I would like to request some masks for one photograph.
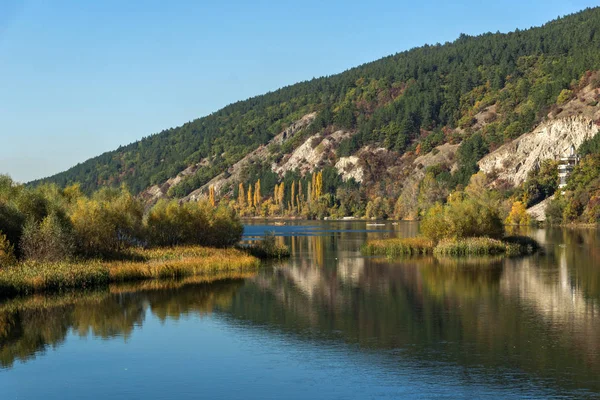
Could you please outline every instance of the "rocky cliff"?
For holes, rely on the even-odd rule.
[[[502,146],[486,156],[478,163],[481,170],[487,174],[495,174],[497,183],[505,182],[513,186],[519,185],[526,180],[528,173],[539,166],[541,162],[547,159],[557,159],[564,155],[569,153],[571,146],[578,148],[585,140],[590,138],[598,132],[598,127],[593,120],[586,116],[579,115],[550,120],[541,124],[532,132],[524,135]]]

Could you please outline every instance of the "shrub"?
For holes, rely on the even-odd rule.
[[[560,93],[557,99],[557,104],[560,105],[564,104],[565,103],[571,99],[573,95],[573,93],[571,90],[567,89],[563,89]]]
[[[548,203],[545,210],[546,216],[546,221],[551,225],[558,225],[562,223],[563,214],[564,210],[564,204],[563,197],[558,195]]]
[[[7,266],[13,265],[16,261],[14,253],[14,248],[8,240],[6,236],[0,230],[0,269]]]
[[[242,223],[235,213],[233,209],[225,206],[219,206],[212,216],[209,234],[207,238],[206,245],[218,247],[227,247],[235,245],[236,243],[240,241],[243,234],[244,228]]]
[[[206,201],[190,202],[180,204],[175,200],[170,201],[160,201],[151,209],[146,220],[146,228],[148,244],[152,246],[170,246],[186,244],[192,244],[219,247],[232,246],[240,240],[243,233],[243,225],[232,209],[224,205],[215,208]]]
[[[449,202],[444,206],[437,204],[428,210],[421,224],[421,232],[427,237],[436,242],[443,238],[459,238],[485,236],[493,238],[501,238],[504,233],[504,226],[496,208],[474,199],[467,198],[460,193],[451,197]]]
[[[120,191],[105,190],[98,193],[92,199],[84,198],[78,199],[71,211],[70,217],[75,233],[78,249],[83,255],[90,256],[108,255],[113,254],[142,241],[142,225],[143,207],[141,203],[132,196],[129,192],[122,188]]]
[[[264,259],[273,258],[279,259],[289,257],[290,255],[290,251],[288,247],[282,244],[276,243],[276,239],[274,233],[265,233],[264,237],[246,248],[247,251],[252,255],[258,258]]]
[[[0,232],[1,230],[11,244],[19,243],[23,230],[23,226],[25,219],[24,217],[14,206],[0,202]]]
[[[506,224],[513,225],[528,225],[530,222],[530,217],[527,211],[524,203],[520,201],[515,201],[512,206],[512,208],[506,220]]]
[[[67,260],[74,254],[75,246],[72,230],[65,220],[61,220],[55,213],[49,215],[39,224],[30,219],[25,225],[20,244],[21,253],[27,259],[40,261],[53,262]]]
[[[379,220],[388,218],[390,211],[389,203],[381,197],[376,197],[375,199],[368,202],[366,208],[366,217],[372,219],[379,219]]]
[[[504,238],[503,237],[503,241],[508,244],[518,247],[519,254],[532,254],[539,250],[540,246],[538,242],[531,238],[526,236],[508,236]]]

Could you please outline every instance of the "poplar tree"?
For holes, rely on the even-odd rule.
[[[254,204],[257,208],[260,205],[261,201],[261,188],[260,179],[258,179],[255,185],[254,198]]]
[[[295,207],[295,181],[292,182],[291,191],[291,206],[290,208],[292,212]]]
[[[245,200],[246,202],[245,196],[245,192],[243,183],[239,183],[238,196],[238,204],[241,210],[242,209],[245,207]]]
[[[215,191],[214,186],[210,186],[209,189],[209,201],[210,203],[214,208],[215,204]]]

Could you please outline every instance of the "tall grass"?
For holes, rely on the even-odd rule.
[[[380,255],[390,257],[395,257],[403,255],[423,255],[432,253],[434,246],[433,240],[421,237],[414,237],[412,238],[397,238],[374,240],[369,240],[362,246],[361,251],[363,255]]]
[[[87,288],[109,284],[109,270],[99,262],[91,261],[79,263],[62,262],[50,263],[42,263],[30,261],[0,270],[0,297],[8,297],[21,294],[30,294],[43,291],[60,291],[75,288]]]
[[[135,261],[116,261],[107,264],[111,282],[121,282],[151,279],[181,278],[190,276],[205,275],[227,272],[239,272],[257,269],[258,265],[258,259],[236,249],[219,249],[191,246],[187,247],[166,248],[147,250],[141,253],[147,256],[148,260],[143,262]]]
[[[486,237],[477,237],[475,238],[449,239],[442,239],[435,248],[434,251],[434,255],[451,256],[463,256],[472,255],[477,256],[490,255],[505,254],[510,256],[515,255],[520,255],[520,251],[519,246],[499,240]]]
[[[406,238],[398,238],[375,240],[369,240],[362,246],[361,250],[364,255],[378,255],[392,257],[434,254],[433,255],[439,256],[491,256],[496,255],[515,256],[532,254],[540,248],[537,242],[531,238],[511,236],[501,240],[485,237],[459,238],[448,238],[440,240],[436,246],[433,241],[422,237]]]
[[[29,261],[0,270],[0,297],[6,297],[43,292],[54,292],[77,288],[89,288],[107,285],[111,282],[125,282],[155,279],[180,278],[194,276],[214,276],[221,274],[228,277],[239,273],[253,271],[258,268],[259,260],[237,249],[219,249],[190,246],[164,249],[142,250],[131,250],[128,258],[133,261],[91,261],[46,263]]]
[[[274,233],[266,233],[261,240],[256,241],[250,245],[244,247],[240,247],[241,249],[246,251],[250,254],[261,259],[280,259],[290,257],[291,253],[289,247],[281,243],[277,243]]]

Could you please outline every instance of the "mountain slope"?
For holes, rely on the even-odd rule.
[[[352,133],[336,144],[334,158],[346,157],[362,151],[367,147],[397,154],[397,163],[408,162],[406,156],[423,154],[443,143],[458,143],[476,132],[483,137],[488,148],[495,148],[529,131],[546,116],[550,106],[562,100],[587,71],[600,69],[600,8],[593,8],[553,21],[541,27],[507,34],[486,34],[475,37],[463,35],[453,43],[416,48],[363,65],[334,76],[314,79],[230,105],[210,115],[159,133],[89,160],[59,174],[31,183],[54,182],[62,186],[78,182],[87,193],[103,186],[117,186],[125,182],[136,194],[153,185],[163,185],[182,171],[188,171],[170,191],[170,196],[183,197],[202,187],[306,115],[315,112],[315,117],[309,125],[293,133],[285,142],[271,148],[268,155],[278,162],[316,133],[326,137],[339,129]],[[246,180],[271,171],[270,163],[266,163],[243,175]],[[399,187],[390,184],[381,194],[398,194]],[[386,168],[394,165],[384,162]]]

